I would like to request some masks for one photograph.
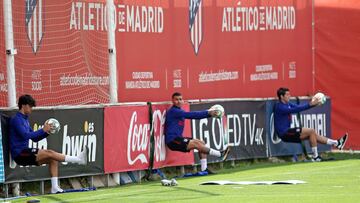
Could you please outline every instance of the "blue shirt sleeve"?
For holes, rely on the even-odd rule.
[[[176,116],[177,117],[183,117],[187,119],[201,119],[210,117],[210,116],[207,110],[203,111],[195,111],[187,112],[181,109],[177,109],[175,110]]]
[[[296,113],[312,108],[309,103],[304,104],[300,105],[296,105],[296,104],[289,103],[290,108],[289,109],[287,105],[277,105],[277,111],[278,113],[287,114],[292,113]]]
[[[21,122],[20,120],[16,119],[15,119],[13,124],[13,128],[14,128],[16,133],[21,136],[27,139],[30,139],[34,141],[35,142],[37,142],[47,137],[49,135],[42,129],[40,129],[34,132],[31,128],[27,129]]]

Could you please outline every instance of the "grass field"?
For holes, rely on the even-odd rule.
[[[155,181],[112,188],[104,189],[99,189],[95,191],[42,196],[30,198],[23,198],[10,202],[25,202],[31,199],[38,199],[42,202],[143,202],[207,202],[227,203],[234,202],[339,202],[360,202],[360,159],[343,160],[314,163],[261,163],[249,166],[242,165],[229,169],[222,169],[219,174],[200,177],[178,179],[179,186],[173,187],[169,187],[161,186],[160,181]],[[307,182],[306,184],[292,185],[261,185],[243,186],[237,185],[215,186],[203,186],[198,184],[202,182],[214,180],[249,181],[258,181],[289,180],[291,179],[302,180]]]

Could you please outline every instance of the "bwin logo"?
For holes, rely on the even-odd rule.
[[[203,36],[202,29],[202,0],[189,0],[189,29],[191,42],[194,49],[196,55],[198,54],[199,50],[202,40],[202,34]]]
[[[76,134],[68,133],[69,131],[69,125],[67,124],[66,123],[63,127],[63,137],[62,150],[62,154],[67,155],[74,156],[78,156],[84,149],[87,146],[89,150],[88,153],[88,158],[89,162],[94,162],[96,161],[97,143],[97,137],[95,128],[95,124],[97,123],[85,121],[84,124],[84,133]],[[67,164],[67,162],[62,162],[63,166]]]
[[[25,21],[27,36],[30,43],[32,47],[33,52],[36,54],[38,52],[43,37],[45,25],[44,20],[44,11],[43,0],[25,0]]]

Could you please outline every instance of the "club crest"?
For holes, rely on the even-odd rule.
[[[33,53],[37,53],[40,47],[41,42],[43,37],[45,28],[44,25],[45,25],[44,20],[44,9],[43,0],[25,0],[25,26],[28,40],[32,47]]]
[[[189,29],[191,42],[194,49],[195,54],[197,55],[202,41],[203,36],[202,19],[202,0],[189,0]]]

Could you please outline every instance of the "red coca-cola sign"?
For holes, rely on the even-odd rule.
[[[149,114],[149,107],[145,105],[143,106],[123,106],[109,107],[105,108],[104,113],[104,169],[106,173],[147,169],[149,167],[150,139],[151,131],[154,130],[154,168],[160,168],[166,166],[185,165],[189,165],[193,164],[193,153],[179,154],[179,152],[173,152],[168,149],[165,144],[164,129],[166,111],[169,105],[159,105],[153,106],[153,120],[150,121]],[[190,123],[188,123],[184,131],[185,135],[190,135]],[[150,122],[152,123],[153,129],[150,128]],[[188,105],[184,109],[189,109]]]
[[[148,159],[150,131],[148,112],[148,106],[117,106],[115,107],[107,107],[104,111],[104,168],[105,172],[116,172],[134,170],[139,170],[148,168],[149,163]]]
[[[155,140],[154,153],[154,168],[160,168],[165,166],[169,166],[188,165],[193,164],[194,158],[193,152],[185,153],[180,152],[172,151],[165,146],[164,123],[165,125],[166,111],[172,106],[164,104],[166,105],[152,105],[153,115],[154,139]],[[186,120],[184,129],[183,136],[187,137],[191,137],[190,120]],[[184,105],[183,108],[185,111],[189,111],[189,105]]]

